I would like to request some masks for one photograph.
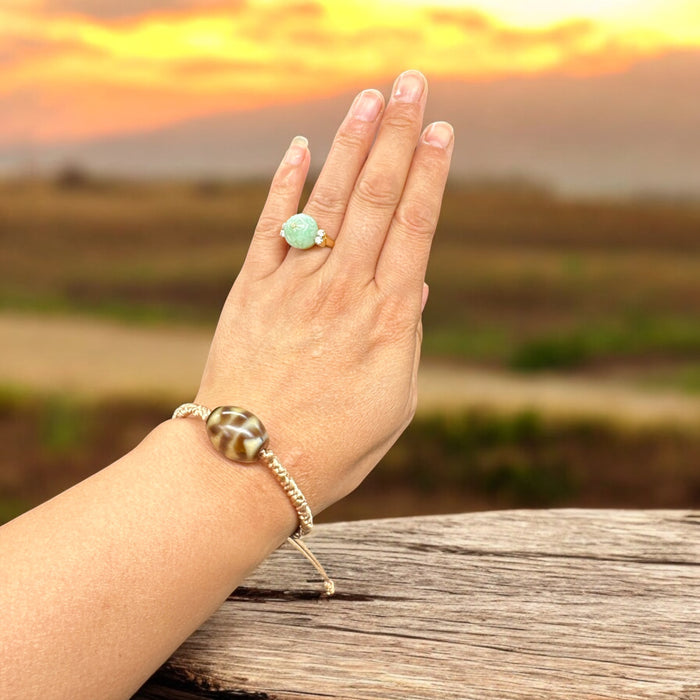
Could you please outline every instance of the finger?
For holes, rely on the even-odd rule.
[[[365,90],[356,97],[345,119],[338,130],[325,163],[303,212],[312,216],[331,238],[336,238],[342,222],[350,195],[372,144],[384,105],[383,95],[378,90]],[[294,249],[289,251],[289,258],[295,266],[300,263],[312,267],[322,264],[330,252],[330,248],[318,249],[314,255],[309,255],[307,251]]]
[[[394,85],[392,98],[386,109],[377,138],[353,190],[335,248],[336,264],[357,273],[358,269],[363,268],[369,280],[374,277],[377,258],[396,208],[399,202],[420,133],[427,92],[427,81],[419,71],[406,71],[398,77]]]
[[[395,214],[377,265],[375,279],[378,286],[386,291],[409,295],[419,295],[424,281],[431,244],[439,216],[442,198],[448,174],[454,140],[453,127],[445,122],[437,122],[427,127],[418,146],[402,197]]]
[[[273,178],[266,202],[259,218],[243,269],[259,278],[265,277],[275,271],[283,261],[288,251],[288,244],[280,235],[282,224],[297,211],[304,183],[309,169],[310,159],[307,139],[302,136],[295,136]]]

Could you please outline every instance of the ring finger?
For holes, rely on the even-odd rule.
[[[325,163],[303,212],[312,216],[331,238],[335,238],[343,220],[350,195],[370,149],[384,104],[384,99],[380,91],[369,89],[357,95],[345,119],[338,130]],[[312,271],[320,266],[326,260],[329,250],[316,250],[310,255],[310,251],[291,248],[286,259],[292,261],[296,269],[304,269]]]

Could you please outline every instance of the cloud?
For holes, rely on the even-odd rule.
[[[313,17],[320,17],[325,15],[325,9],[321,4],[311,1],[302,1],[298,2],[290,2],[277,7],[274,11],[275,15],[292,16],[302,19],[307,19]]]
[[[532,30],[521,30],[510,28],[497,29],[493,33],[493,41],[503,47],[509,49],[527,48],[532,46],[551,45],[562,47],[567,47],[594,38],[599,35],[599,27],[593,22],[589,20],[572,20],[552,27]]]
[[[40,38],[10,36],[6,37],[2,37],[2,43],[0,43],[0,68],[6,67],[7,65],[15,63],[19,56],[28,57],[41,53],[51,46],[52,43]]]
[[[599,33],[599,26],[590,19],[573,19],[550,27],[536,28],[520,28],[504,25],[484,13],[471,9],[452,9],[444,8],[437,10],[427,10],[428,20],[439,25],[447,26],[459,29],[469,38],[476,39],[481,38],[486,40],[494,46],[506,49],[524,49],[547,45],[565,46],[591,38]]]
[[[99,46],[86,44],[78,39],[44,36],[4,36],[0,35],[0,96],[16,90],[20,92],[28,88],[40,88],[42,81],[33,77],[37,75],[43,75],[50,72],[52,66],[59,62],[73,61],[93,64],[98,61],[108,59],[108,53]],[[17,77],[24,76],[24,80]]]
[[[52,14],[78,14],[100,20],[116,20],[137,17],[165,11],[169,12],[185,10],[193,10],[216,7],[223,7],[230,12],[239,12],[247,7],[247,0],[228,0],[223,6],[220,0],[150,0],[146,3],[142,0],[44,0],[43,9]]]
[[[256,61],[220,58],[196,58],[192,59],[184,59],[175,63],[171,67],[171,72],[184,78],[195,76],[224,77],[243,72],[249,75],[254,74],[260,75],[269,69],[267,64]]]
[[[304,34],[308,32],[308,37],[315,36],[317,40],[319,31],[324,34],[324,44],[329,35],[328,29],[319,28],[326,14],[326,10],[321,4],[306,0],[300,1],[259,6],[242,18],[243,23],[239,31],[250,39],[263,43],[271,42],[283,38],[291,32],[296,32],[296,36],[288,36],[294,43],[303,46],[303,42],[311,40]]]
[[[428,20],[437,24],[442,24],[454,26],[459,28],[466,32],[478,32],[480,33],[492,31],[494,24],[493,20],[484,13],[478,11],[473,9],[454,9],[443,8],[435,10],[428,10],[426,13]]]
[[[265,105],[283,105],[390,82],[398,72],[409,66],[423,70],[433,79],[476,81],[547,72],[578,74],[620,70],[650,50],[630,34],[617,34],[608,26],[588,20],[571,20],[544,27],[522,27],[506,24],[480,10],[406,4],[399,13],[388,13],[381,3],[354,0],[121,0],[0,0],[0,95],[25,94],[13,122],[46,137],[85,135],[156,126],[226,109],[251,109]],[[36,102],[25,99],[28,88],[51,97],[52,110],[39,109]],[[0,138],[9,132],[6,120],[0,120]]]

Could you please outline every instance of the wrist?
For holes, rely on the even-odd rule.
[[[296,512],[272,474],[262,463],[242,464],[230,461],[217,452],[209,441],[205,426],[199,419],[187,419],[167,420],[157,426],[142,444],[148,449],[156,450],[163,465],[169,470],[176,469],[181,473],[183,488],[201,489],[202,498],[208,498],[219,517],[230,527],[232,537],[244,537],[259,544],[264,549],[260,553],[260,560],[276,549],[297,527]]]
[[[324,480],[316,462],[309,454],[308,445],[304,444],[304,429],[298,426],[298,416],[280,415],[278,411],[266,410],[255,403],[242,400],[233,403],[256,415],[264,425],[269,437],[269,448],[274,452],[304,494],[314,516],[338,499],[328,498]],[[232,405],[230,400],[212,391],[204,392],[200,390],[192,403],[208,408],[211,412],[218,407]],[[208,439],[205,425],[200,425],[201,430],[200,437],[209,451],[225,463],[232,464],[217,451]],[[245,469],[251,466],[240,464],[241,468]]]
[[[255,415],[244,409],[232,406],[223,406],[211,409],[204,405],[195,403],[186,403],[179,406],[172,415],[176,422],[193,417],[205,421],[207,438],[219,453],[225,457],[227,462],[239,463],[239,466],[264,463],[269,473],[273,475],[295,511],[298,519],[298,525],[286,539],[311,563],[323,579],[326,595],[332,596],[336,587],[323,567],[301,538],[313,529],[313,517],[308,503],[293,478],[268,446],[269,437],[264,426]]]

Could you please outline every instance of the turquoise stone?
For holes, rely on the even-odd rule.
[[[282,230],[282,234],[289,244],[293,247],[301,249],[307,249],[315,245],[315,241],[318,231],[318,226],[313,217],[303,213],[299,213],[289,218],[283,225]]]

